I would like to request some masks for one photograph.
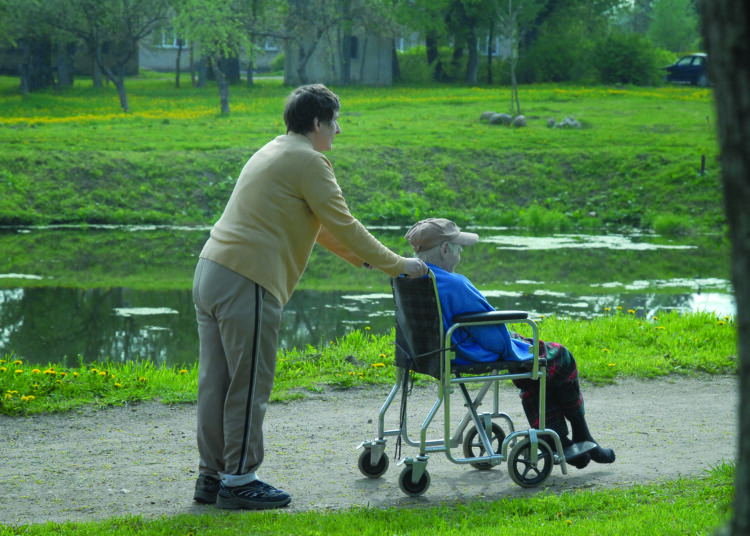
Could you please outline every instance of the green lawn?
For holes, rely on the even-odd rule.
[[[529,126],[518,130],[479,122],[482,111],[507,111],[508,88],[437,87],[332,88],[342,96],[341,133],[330,156],[353,213],[364,222],[405,225],[430,215],[450,217],[463,224],[516,225],[534,230],[609,229],[627,226],[689,235],[724,229],[712,90],[685,87],[631,88],[548,86],[521,87],[519,99]],[[114,88],[94,89],[84,80],[62,94],[43,92],[20,97],[16,79],[0,78],[0,224],[92,223],[210,225],[221,211],[242,165],[254,150],[285,129],[280,118],[287,89],[275,81],[231,89],[232,114],[219,116],[216,88],[175,90],[172,81],[138,77],[127,82],[131,114],[120,113]],[[18,527],[0,526],[0,535],[113,534],[436,534],[707,534],[729,518],[735,468],[731,463],[710,470],[701,478],[593,492],[587,491],[412,509],[360,509],[343,512],[216,514],[148,520],[137,517],[99,522]],[[543,320],[543,336],[583,349],[577,354],[583,378],[592,381],[615,381],[619,377],[649,377],[666,374],[735,373],[736,331],[733,320],[703,315],[669,315],[645,322],[626,311],[613,311],[611,316],[585,323],[552,318]],[[18,415],[155,398],[168,402],[194,402],[197,371],[194,364],[166,370],[143,364],[69,367],[53,363],[28,363],[10,354],[0,365],[0,408],[5,414]],[[357,331],[329,347],[296,349],[281,356],[274,400],[304,396],[306,391],[392,381],[392,336],[376,337]],[[575,115],[582,129],[551,129],[546,121]],[[365,361],[365,369],[352,370],[343,360],[350,353]],[[706,156],[707,168],[700,173],[701,157]]]
[[[478,119],[485,110],[506,111],[509,92],[507,88],[439,86],[381,88],[333,87],[342,97],[341,133],[329,155],[354,214],[365,223],[408,224],[421,217],[438,214],[469,224],[519,225],[557,229],[627,225],[645,228],[720,229],[723,221],[712,91],[687,87],[629,88],[546,86],[521,87],[520,99],[529,127],[519,129],[490,125]],[[99,222],[210,225],[220,213],[242,165],[255,149],[285,130],[281,119],[284,97],[291,91],[276,80],[232,88],[232,114],[219,116],[216,88],[176,90],[170,80],[134,79],[127,82],[132,112],[120,113],[114,88],[93,89],[83,82],[62,94],[50,90],[23,98],[16,93],[16,79],[0,78],[0,223]],[[547,127],[548,118],[558,120],[574,115],[584,128],[558,129]],[[707,171],[699,174],[702,155],[706,157]]]

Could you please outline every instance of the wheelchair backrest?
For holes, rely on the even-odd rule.
[[[444,331],[434,275],[430,272],[428,276],[419,278],[398,277],[391,280],[395,305],[396,335],[395,361],[398,366],[417,372],[440,378],[440,359],[443,351]]]

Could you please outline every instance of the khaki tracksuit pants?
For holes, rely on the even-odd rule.
[[[197,439],[200,458],[199,467],[201,473],[217,477],[225,476],[226,483],[243,484],[241,475],[255,472],[262,462],[264,454],[262,426],[274,379],[278,336],[281,319],[282,307],[278,300],[263,288],[252,281],[210,260],[200,259],[196,268],[193,289],[200,341],[198,392]]]

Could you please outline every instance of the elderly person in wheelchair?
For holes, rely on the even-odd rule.
[[[539,341],[539,356],[547,359],[546,428],[554,430],[560,437],[568,463],[580,469],[585,467],[592,461],[599,463],[611,463],[615,461],[615,452],[611,449],[602,447],[594,440],[586,422],[583,398],[580,390],[576,361],[568,349],[558,343]],[[474,245],[478,240],[478,234],[462,232],[454,222],[441,218],[430,218],[416,222],[404,236],[413,248],[416,256],[428,265],[435,275],[439,299],[445,325],[450,326],[453,316],[468,313],[495,310],[465,276],[455,273],[463,246]],[[496,360],[500,356],[507,361],[533,359],[530,352],[531,340],[509,332],[505,325],[483,326],[457,330],[453,336],[456,346],[456,361],[463,364]],[[519,388],[523,408],[530,425],[536,429],[539,424],[539,380],[521,379],[513,382]],[[567,421],[571,424],[572,438],[568,434]]]

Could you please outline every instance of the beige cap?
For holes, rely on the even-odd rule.
[[[464,246],[473,245],[478,241],[478,235],[474,233],[461,232],[458,226],[452,221],[442,218],[429,218],[418,222],[411,227],[407,232],[405,236],[416,252],[428,250],[440,245],[444,242],[449,242]]]

